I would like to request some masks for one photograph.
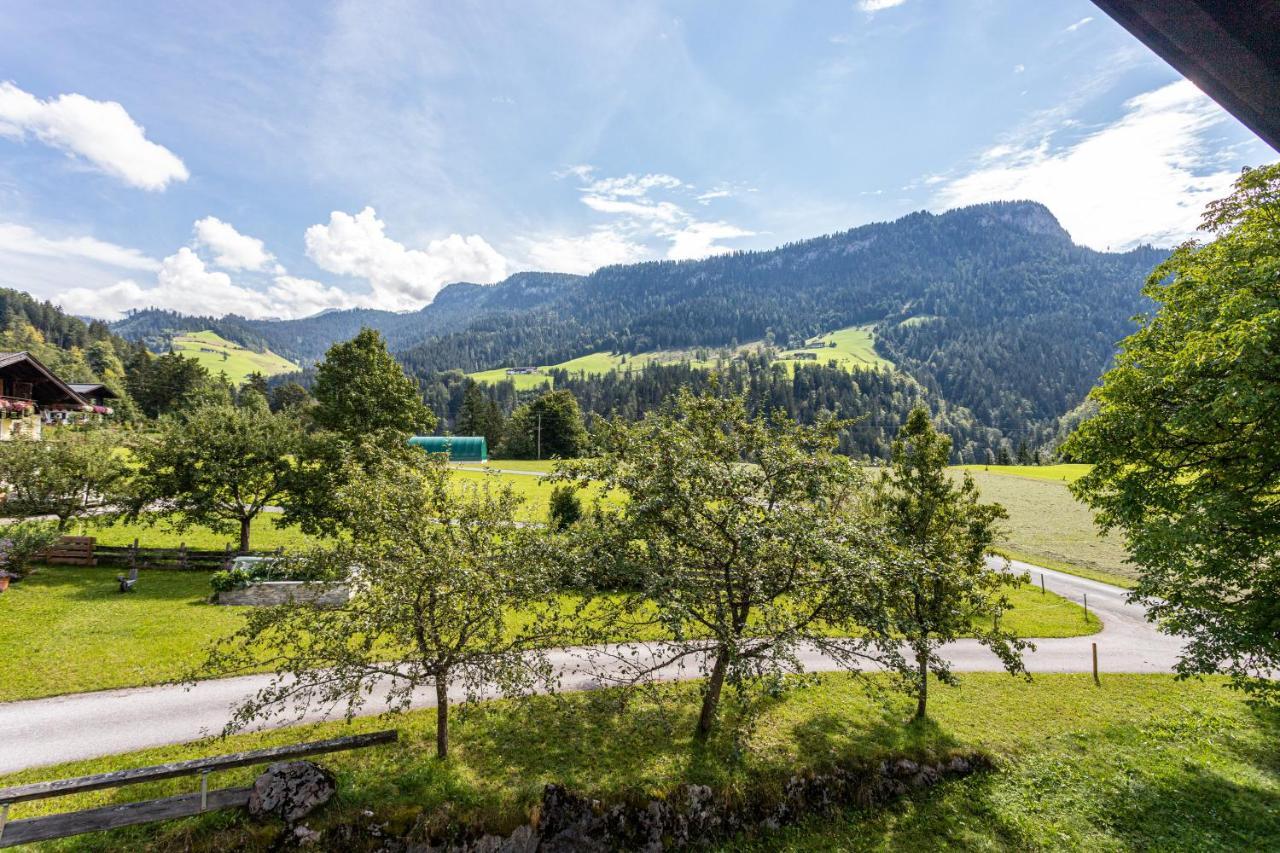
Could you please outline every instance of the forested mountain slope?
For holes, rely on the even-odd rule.
[[[569,286],[544,305],[520,312],[491,313],[401,353],[406,367],[424,377],[448,368],[474,370],[518,363],[554,363],[593,351],[643,352],[650,349],[726,345],[769,337],[783,344],[853,324],[874,323],[881,353],[940,397],[972,410],[982,423],[1009,431],[1056,418],[1078,403],[1099,376],[1142,305],[1138,288],[1166,252],[1146,247],[1123,253],[1103,253],[1074,245],[1047,208],[1027,201],[972,206],[938,215],[920,213],[766,251],[740,253],[688,262],[657,262],[605,268]]]

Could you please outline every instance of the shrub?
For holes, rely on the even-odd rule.
[[[55,524],[51,522],[25,521],[11,524],[5,527],[0,535],[0,570],[6,571],[18,578],[24,577],[30,572],[29,564],[58,540],[59,534]]]
[[[217,571],[211,577],[210,582],[212,589],[216,592],[229,591],[247,586],[253,578],[250,572],[239,568]]]
[[[552,490],[550,496],[550,522],[553,529],[564,530],[581,519],[582,515],[582,508],[581,501],[576,488],[570,485],[557,485]]]

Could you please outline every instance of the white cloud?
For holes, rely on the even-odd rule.
[[[906,2],[906,0],[859,0],[857,7],[862,11],[871,14],[899,6]]]
[[[571,237],[559,236],[527,241],[527,252],[531,268],[545,271],[581,274],[588,274],[601,267],[616,264],[626,263],[643,258],[647,252],[645,247],[629,240],[623,235],[610,228],[600,228],[587,235]]]
[[[214,264],[229,270],[263,270],[275,257],[266,250],[262,240],[241,234],[231,225],[212,216],[208,216],[194,223],[195,238],[197,245],[206,247],[214,253]]]
[[[1123,117],[1066,145],[1054,145],[1051,136],[994,145],[970,172],[940,185],[934,200],[938,208],[1002,199],[1031,199],[1047,204],[1077,242],[1096,248],[1124,248],[1147,242],[1170,246],[1195,232],[1205,203],[1226,193],[1236,175],[1224,168],[1206,133],[1225,119],[1226,113],[1187,81],[1180,81],[1127,100]]]
[[[107,319],[119,318],[126,310],[152,307],[198,315],[221,316],[231,313],[255,319],[303,317],[328,308],[351,308],[359,301],[342,290],[309,280],[287,276],[276,276],[266,292],[236,283],[227,273],[208,269],[197,253],[187,246],[162,261],[154,284],[147,285],[128,278],[106,286],[71,288],[59,294],[58,301],[67,309],[76,313]]]
[[[431,302],[444,285],[456,281],[492,283],[506,276],[508,267],[506,259],[479,235],[464,236],[457,234],[430,242],[424,250],[410,249],[385,235],[385,226],[371,206],[354,215],[334,210],[327,224],[316,224],[307,229],[305,236],[307,256],[328,272],[365,278],[372,288],[372,303],[379,307],[401,310],[417,309]]]
[[[1025,72],[1026,68],[1025,64],[1016,64],[1013,69],[1015,74],[1021,74]]]
[[[78,94],[65,94],[43,102],[10,82],[0,82],[0,135],[22,141],[29,133],[45,144],[87,161],[101,171],[118,178],[132,186],[149,190],[163,190],[171,181],[186,181],[190,174],[181,159],[168,149],[147,139],[144,128],[136,123],[119,103],[93,100]]]
[[[1065,31],[1068,32],[1074,32],[1088,24],[1095,19],[1091,16],[1087,16],[1068,26]]]
[[[0,223],[0,258],[13,255],[23,255],[42,258],[85,261],[113,268],[151,271],[159,269],[161,263],[137,250],[88,237],[51,238],[43,236],[30,227],[11,223]]]
[[[696,259],[731,252],[732,248],[717,244],[719,240],[751,236],[755,233],[724,222],[702,222],[694,221],[669,235],[672,241],[667,257],[674,260]]]
[[[621,177],[597,179],[588,184],[584,190],[593,194],[617,197],[644,197],[653,189],[676,189],[685,185],[677,178],[666,174],[651,174],[639,175],[629,174]]]
[[[582,198],[583,203],[594,210],[604,213],[619,214],[662,223],[674,223],[685,217],[684,211],[677,205],[671,202],[627,201],[593,195],[587,195]]]
[[[695,198],[700,204],[707,205],[713,200],[732,196],[732,191],[725,189],[717,189],[698,194]]]

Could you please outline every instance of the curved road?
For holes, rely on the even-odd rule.
[[[0,773],[193,740],[219,732],[228,719],[230,708],[267,682],[269,676],[257,675],[201,682],[191,688],[170,685],[96,692],[0,704]],[[1037,585],[1042,571],[1050,590],[1078,602],[1087,594],[1089,607],[1103,620],[1103,631],[1092,636],[1037,640],[1037,650],[1024,656],[1029,670],[1034,673],[1078,673],[1091,671],[1091,644],[1097,642],[1100,671],[1112,673],[1162,673],[1171,671],[1181,648],[1180,640],[1158,633],[1144,618],[1143,608],[1125,602],[1125,589],[1026,564],[1014,562],[1014,569],[1029,571]],[[580,655],[568,650],[553,653],[553,660],[563,675],[562,690],[589,690],[603,685],[598,671],[593,673]],[[949,644],[944,652],[957,671],[995,671],[1001,668],[996,657],[972,639]],[[835,670],[834,662],[812,649],[799,655],[807,671]],[[698,669],[672,667],[658,674],[666,680],[700,678]],[[416,696],[414,707],[429,707],[435,704],[433,688]],[[366,707],[371,715],[381,708],[375,695]],[[287,716],[269,725],[288,725],[299,721]],[[317,711],[303,720],[316,721],[327,715]]]

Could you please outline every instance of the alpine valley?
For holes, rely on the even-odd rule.
[[[494,285],[452,284],[419,312],[332,311],[299,320],[273,321],[185,316],[156,310],[136,311],[111,326],[116,335],[160,349],[175,336],[206,331],[257,352],[268,352],[303,365],[301,373],[276,376],[271,381],[308,380],[307,366],[367,325],[380,331],[450,430],[473,380],[505,411],[546,386],[569,389],[588,413],[638,418],[682,385],[742,391],[756,411],[782,408],[806,422],[829,413],[852,421],[843,434],[845,452],[881,459],[911,406],[924,401],[953,440],[955,462],[986,462],[997,454],[1048,448],[1101,375],[1144,304],[1139,287],[1168,251],[1145,246],[1118,254],[1077,246],[1046,206],[1030,202],[999,202],[934,214],[921,212],[763,251],[740,252],[691,261],[661,261],[606,267],[586,276],[524,271]],[[507,367],[538,370],[513,377]]]

